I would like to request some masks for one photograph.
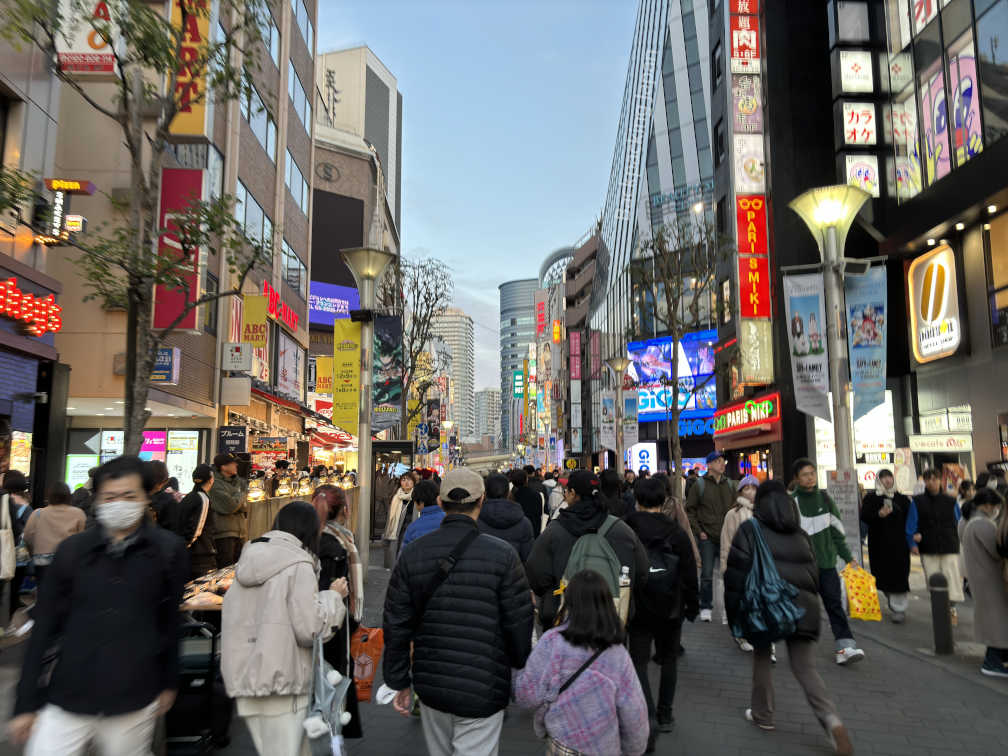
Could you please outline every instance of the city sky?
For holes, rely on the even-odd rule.
[[[542,261],[554,249],[573,244],[593,225],[601,210],[607,187],[637,4],[631,0],[319,0],[318,53],[367,44],[397,78],[404,101],[402,249],[407,257],[435,256],[450,265],[455,279],[455,304],[474,318],[476,351],[476,390],[499,386],[498,285],[507,280],[536,277]]]

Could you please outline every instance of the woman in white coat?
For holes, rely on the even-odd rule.
[[[222,612],[222,674],[228,695],[237,699],[237,713],[244,718],[260,756],[307,756],[309,751],[303,728],[308,708],[312,675],[312,646],[316,634],[327,640],[345,619],[344,597],[348,594],[345,578],[332,582],[330,590],[318,591],[318,563],[316,552],[320,528],[316,510],[307,502],[295,501],[281,508],[270,531],[246,545],[236,566],[234,582],[224,598]]]

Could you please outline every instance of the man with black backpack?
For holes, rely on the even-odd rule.
[[[511,670],[523,668],[531,650],[533,614],[530,592],[518,554],[507,542],[480,532],[476,526],[484,499],[484,483],[480,474],[462,466],[446,472],[437,501],[446,514],[437,530],[403,547],[391,577],[385,601],[383,626],[385,643],[383,666],[385,685],[398,692],[393,705],[401,714],[409,714],[414,688],[420,700],[424,736],[430,756],[492,756],[497,754],[504,713],[511,695]]]
[[[698,585],[696,579],[696,565],[690,540],[680,525],[661,512],[667,498],[663,481],[650,478],[639,482],[636,490],[637,510],[628,515],[626,521],[646,548],[649,561],[648,581],[635,591],[636,612],[628,627],[630,653],[646,699],[651,726],[648,748],[653,749],[657,732],[671,732],[674,722],[672,709],[677,679],[677,657],[684,618],[693,621],[698,615]],[[648,677],[648,667],[653,641],[661,668],[656,709]]]
[[[606,579],[615,599],[623,592],[629,594],[641,583],[647,580],[649,564],[646,551],[634,532],[626,523],[609,514],[599,495],[600,482],[591,471],[576,471],[569,478],[565,498],[567,505],[536,541],[526,564],[526,571],[532,590],[539,598],[539,616],[543,629],[553,628],[560,605],[565,580],[583,569],[594,569]],[[633,614],[631,606],[623,616],[624,621]]]

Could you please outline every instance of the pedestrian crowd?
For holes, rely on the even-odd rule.
[[[750,705],[738,714],[763,731],[775,730],[774,665],[781,650],[835,754],[853,754],[852,738],[815,665],[823,610],[833,636],[835,664],[845,667],[864,660],[848,620],[843,575],[858,569],[837,505],[819,485],[817,465],[804,457],[792,464],[790,485],[749,475],[731,479],[723,452],[707,456],[705,474],[685,477],[577,470],[564,475],[530,467],[485,476],[461,466],[439,477],[406,470],[393,483],[380,532],[391,574],[383,608],[382,686],[374,698],[406,716],[419,715],[426,747],[432,756],[491,756],[498,752],[506,710],[511,703],[533,710],[534,729],[547,754],[604,756],[652,753],[660,736],[675,729],[675,696],[684,622],[722,623],[732,644],[753,660]],[[159,719],[174,706],[179,689],[180,606],[186,582],[233,566],[219,614],[221,681],[262,756],[302,756],[362,735],[352,643],[363,619],[364,573],[344,488],[322,471],[310,474],[310,495],[281,507],[267,532],[248,541],[248,485],[234,456],[222,454],[192,471],[192,490],[184,495],[164,464],[120,456],[90,471],[88,484],[74,493],[62,483],[48,489],[44,506],[32,511],[27,477],[13,470],[2,476],[2,577],[10,582],[11,609],[28,612],[21,633],[30,634],[8,736],[31,756],[84,753],[89,746],[104,754],[148,753]],[[871,571],[892,623],[908,622],[910,560],[919,558],[926,576],[943,575],[949,587],[951,623],[966,595],[973,596],[975,638],[986,647],[981,674],[1008,679],[1008,516],[1003,515],[1004,475],[986,474],[950,493],[939,471],[925,470],[920,494],[899,493],[891,470],[881,470],[859,508]],[[29,573],[37,585],[35,605],[20,608],[22,582]],[[278,464],[274,492],[287,490],[286,468]]]

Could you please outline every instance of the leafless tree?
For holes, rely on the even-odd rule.
[[[449,267],[442,261],[435,258],[400,258],[389,269],[378,286],[378,308],[389,314],[400,314],[403,318],[403,396],[416,403],[410,408],[407,403],[404,427],[417,418],[423,410],[424,401],[429,391],[437,385],[437,378],[448,370],[450,361],[444,349],[435,349],[433,327],[438,317],[444,314],[453,299],[454,285]]]
[[[675,471],[673,479],[680,479],[682,472],[682,448],[679,433],[679,420],[682,409],[702,387],[692,378],[679,378],[680,352],[678,344],[687,334],[712,327],[716,319],[717,274],[735,250],[729,239],[720,236],[712,224],[703,217],[680,218],[655,230],[653,236],[640,244],[633,264],[635,317],[639,324],[653,318],[656,332],[671,339],[672,344],[669,373],[671,386],[667,386],[666,412],[669,426],[667,439],[669,460]],[[681,495],[681,485],[675,491]]]

